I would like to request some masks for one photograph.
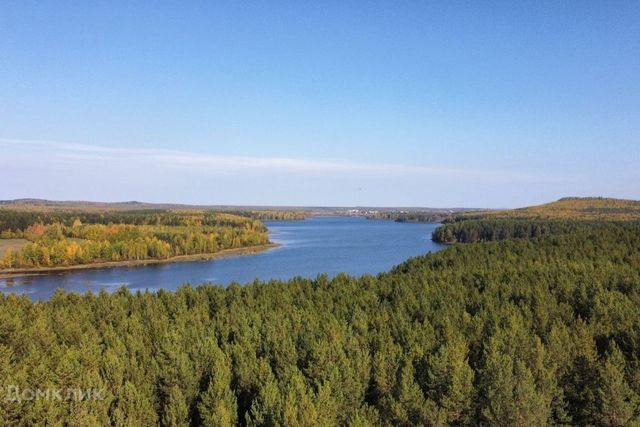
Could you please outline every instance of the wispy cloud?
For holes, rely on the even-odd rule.
[[[57,160],[69,162],[98,163],[109,162],[110,165],[150,167],[172,170],[226,174],[250,170],[255,171],[285,173],[317,173],[387,175],[414,177],[435,177],[457,179],[468,179],[498,182],[554,182],[554,178],[510,171],[493,171],[478,169],[468,169],[386,163],[367,163],[336,159],[312,159],[277,157],[237,156],[218,155],[178,150],[127,147],[112,147],[96,145],[68,143],[59,141],[0,138],[4,160],[10,161],[11,155],[18,157],[28,155],[33,155],[51,162]]]

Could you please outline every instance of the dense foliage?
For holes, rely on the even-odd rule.
[[[32,268],[66,266],[98,262],[164,259],[176,256],[214,253],[224,249],[239,248],[269,243],[267,230],[260,221],[248,217],[216,212],[183,212],[145,211],[92,213],[88,212],[24,212],[0,210],[0,237],[7,239],[25,239],[18,249],[8,249],[0,259],[0,268]]]
[[[101,224],[106,225],[113,224],[183,226],[233,226],[243,222],[248,218],[268,220],[279,220],[302,219],[307,215],[303,212],[283,211],[211,211],[189,210],[182,211],[166,210],[122,210],[100,211],[60,210],[45,211],[0,209],[0,233],[5,232],[4,237],[8,236],[7,232],[17,232],[37,223],[46,225],[55,224],[71,226],[78,221],[84,224]]]
[[[640,225],[617,224],[605,227],[584,227],[567,234],[455,246],[435,254],[415,258],[380,276],[297,279],[222,288],[213,286],[185,287],[176,292],[130,293],[124,289],[111,294],[81,296],[59,292],[50,301],[37,303],[12,295],[0,298],[0,383],[24,388],[93,388],[103,390],[100,400],[65,401],[0,399],[0,417],[9,425],[242,425],[485,425],[489,426],[592,425],[613,426],[638,424],[640,376]]]
[[[368,219],[382,219],[393,220],[397,222],[411,222],[434,223],[442,222],[446,220],[450,220],[452,217],[452,213],[439,211],[394,211],[381,211],[379,212],[366,214]]]
[[[297,211],[287,210],[252,210],[248,211],[231,211],[235,214],[249,217],[266,221],[281,221],[302,220],[308,217],[309,213],[307,211],[295,210]]]
[[[369,219],[376,219],[393,220],[397,222],[431,223],[450,222],[462,216],[460,215],[482,212],[482,210],[478,209],[456,208],[452,209],[434,208],[405,208],[401,209],[387,208],[381,209],[361,210],[357,211]]]
[[[432,234],[432,239],[437,242],[444,243],[470,243],[511,239],[533,238],[551,235],[558,235],[578,232],[582,230],[591,230],[607,228],[614,228],[620,225],[616,222],[556,220],[551,219],[518,219],[496,218],[488,218],[475,220],[466,220],[448,223],[434,230]]]

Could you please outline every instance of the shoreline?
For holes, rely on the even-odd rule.
[[[48,273],[78,270],[139,266],[182,262],[205,261],[224,257],[241,256],[254,254],[278,247],[283,245],[274,242],[268,244],[238,248],[226,249],[213,253],[174,256],[166,259],[129,260],[125,261],[112,261],[98,262],[68,266],[7,269],[0,269],[0,279],[4,279],[18,277],[44,274]]]

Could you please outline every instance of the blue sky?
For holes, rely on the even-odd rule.
[[[0,3],[0,198],[38,197],[54,199],[125,200],[219,204],[515,207],[539,203],[570,195],[599,195],[640,199],[640,2],[556,2],[305,2],[59,2],[25,1]]]

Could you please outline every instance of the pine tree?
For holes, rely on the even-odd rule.
[[[533,375],[523,361],[519,360],[514,361],[510,355],[500,352],[494,339],[491,343],[485,355],[485,365],[482,371],[481,404],[481,413],[488,424],[494,426],[515,427],[538,426],[546,425],[550,416],[550,408],[547,400],[537,390]]]
[[[156,412],[153,404],[149,396],[138,390],[133,383],[127,381],[112,404],[110,412],[110,417],[112,425],[119,426],[135,427],[152,426],[157,425],[158,421],[156,417]]]
[[[212,364],[209,374],[209,382],[205,392],[201,396],[201,400],[198,406],[199,415],[201,420],[204,425],[211,426],[228,426],[236,424],[237,416],[237,402],[236,397],[230,388],[231,380],[230,360],[217,346],[213,347]]]
[[[594,425],[597,421],[597,409],[596,393],[599,383],[597,353],[593,339],[590,334],[587,324],[582,321],[577,321],[574,326],[575,332],[572,345],[574,355],[569,369],[562,382],[567,403],[567,411],[574,425],[585,426]]]
[[[181,427],[189,425],[189,414],[188,407],[182,392],[177,386],[172,386],[169,390],[166,403],[163,409],[162,420],[162,425],[166,427]]]
[[[427,386],[429,390],[428,395],[437,405],[447,423],[452,424],[463,422],[470,413],[473,397],[473,372],[468,363],[467,346],[463,338],[455,334],[446,344],[441,347],[437,353],[429,358],[428,365],[428,371]]]
[[[427,402],[420,387],[415,380],[413,363],[409,358],[405,358],[402,363],[399,372],[399,377],[395,389],[395,400],[391,406],[396,424],[403,425],[423,425],[427,423],[428,419],[428,409]]]
[[[623,354],[612,341],[612,350],[605,360],[600,369],[600,382],[597,391],[597,396],[599,404],[599,423],[603,426],[611,427],[628,425],[635,414],[635,421],[638,422],[639,399],[630,387],[625,378],[625,360]]]

